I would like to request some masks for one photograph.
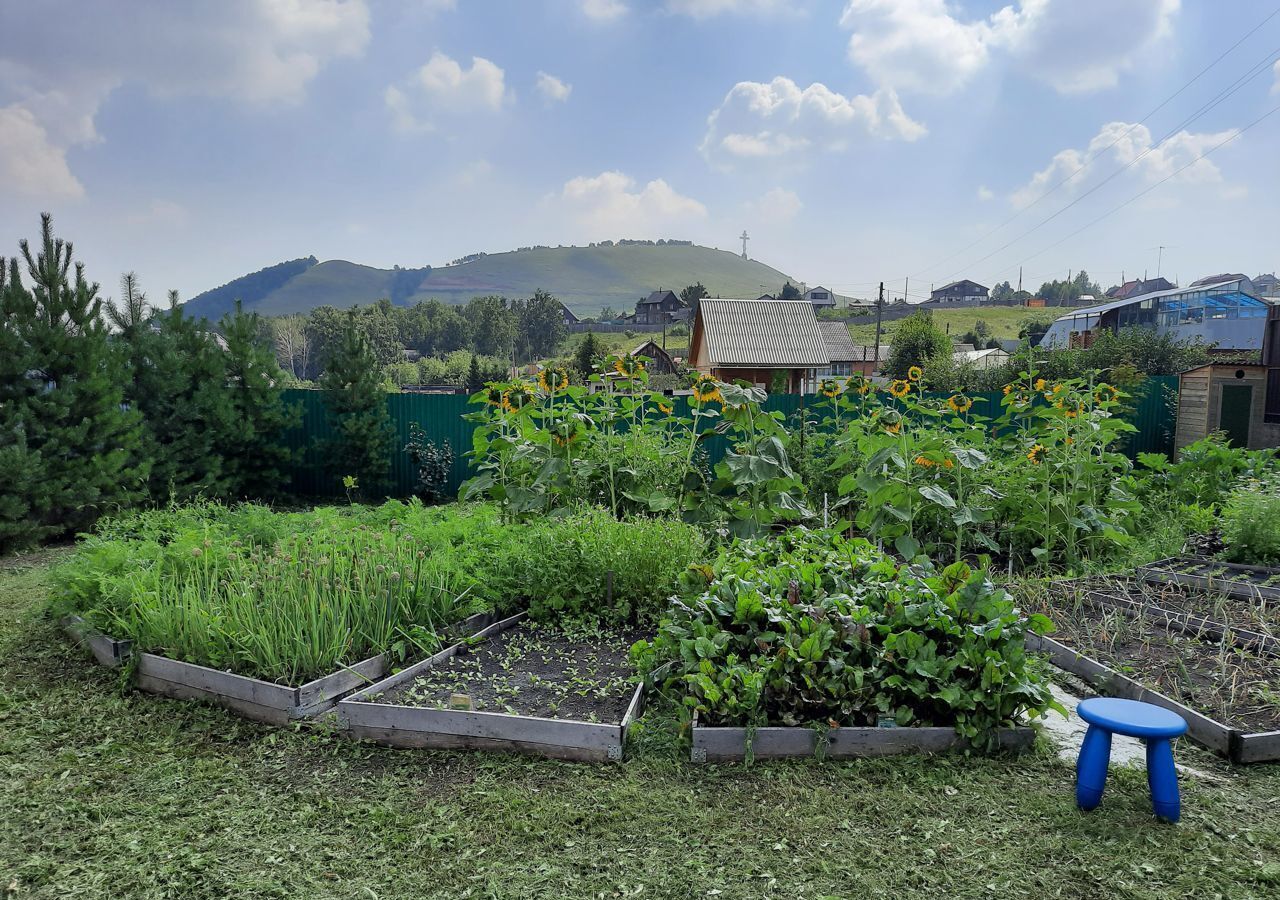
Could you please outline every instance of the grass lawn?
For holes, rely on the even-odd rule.
[[[1178,757],[1213,777],[1183,781],[1184,818],[1175,828],[1151,820],[1143,772],[1115,773],[1102,807],[1088,816],[1073,808],[1073,768],[1045,752],[1017,759],[945,758],[696,768],[683,761],[667,719],[650,719],[629,761],[612,768],[488,754],[393,750],[351,743],[312,725],[282,729],[250,724],[215,708],[121,691],[118,673],[92,665],[43,615],[45,556],[0,560],[0,763],[3,767],[0,884],[6,897],[613,898],[1034,897],[1280,897],[1280,765],[1234,769],[1184,743]]]
[[[982,308],[964,308],[933,310],[932,315],[940,327],[950,330],[950,334],[957,338],[972,329],[978,320],[984,320],[995,338],[1017,338],[1024,323],[1028,320],[1051,322],[1062,313],[1062,309],[1029,309],[1022,307],[1007,307],[993,306]],[[873,315],[852,320],[850,330],[855,343],[874,343],[875,333],[875,320]],[[891,335],[902,320],[885,323],[883,327],[884,334]],[[891,337],[881,339],[892,341]]]

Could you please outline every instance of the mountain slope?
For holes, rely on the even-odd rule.
[[[549,291],[580,315],[594,315],[605,305],[619,311],[632,310],[637,299],[660,287],[678,290],[700,280],[714,296],[753,297],[765,292],[777,292],[791,277],[765,264],[729,252],[688,244],[623,244],[610,246],[539,248],[486,255],[458,265],[420,270],[384,270],[335,259],[307,266],[270,290],[243,297],[245,308],[269,315],[303,312],[324,305],[347,307],[389,297],[406,304],[432,298],[459,305],[474,296],[499,294],[514,298],[530,296],[539,288]],[[238,279],[220,288],[195,297],[186,306],[195,315],[221,314],[229,303],[228,295],[243,279]]]

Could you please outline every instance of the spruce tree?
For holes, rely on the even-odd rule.
[[[86,280],[82,264],[73,262],[73,245],[53,237],[50,215],[43,214],[41,244],[34,253],[26,241],[20,242],[22,260],[31,284],[24,287],[17,263],[8,264],[2,292],[5,351],[16,352],[16,359],[6,359],[4,377],[0,384],[0,447],[4,448],[3,466],[34,463],[37,474],[4,485],[3,507],[8,544],[87,528],[102,514],[135,502],[143,496],[149,464],[141,455],[141,417],[124,403],[122,386],[126,371],[124,361],[101,316],[99,286]]]
[[[282,395],[281,374],[270,338],[258,313],[245,313],[238,302],[235,309],[220,320],[219,326],[226,343],[224,358],[227,390],[230,402],[230,413],[226,432],[218,437],[216,444],[221,449],[229,491],[234,497],[268,499],[286,494],[289,485],[290,471],[297,455],[283,444],[285,431],[301,424],[300,408],[285,403]]]
[[[465,384],[466,390],[468,394],[473,394],[478,392],[484,388],[484,379],[480,369],[477,355],[474,352],[471,357]]]
[[[187,501],[197,496],[224,497],[230,493],[218,439],[232,427],[233,408],[227,388],[225,356],[204,321],[185,316],[174,292],[170,292],[167,312],[151,309],[132,272],[122,277],[122,300],[108,309],[108,316],[117,329],[117,340],[127,347],[130,373],[125,398],[143,414],[148,457],[153,459],[148,488],[153,501]]]
[[[368,341],[351,313],[346,331],[328,361],[320,381],[334,437],[328,441],[326,456],[329,468],[337,477],[355,476],[362,494],[370,497],[379,495],[385,491],[390,464],[393,431],[385,395],[380,385],[380,367]]]
[[[574,367],[584,381],[593,373],[596,360],[601,355],[600,346],[592,332],[587,332],[578,346],[574,356]]]

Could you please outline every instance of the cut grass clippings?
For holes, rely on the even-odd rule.
[[[1183,780],[1183,820],[1175,827],[1153,821],[1143,771],[1114,771],[1101,808],[1087,816],[1074,808],[1073,768],[1045,753],[1011,758],[951,757],[692,767],[674,740],[674,721],[648,716],[625,762],[605,767],[475,752],[406,751],[352,743],[310,724],[281,729],[248,723],[221,709],[118,691],[118,673],[93,665],[41,613],[47,588],[43,566],[0,560],[0,804],[0,887],[13,897],[266,898],[692,898],[945,897],[949,898],[1274,897],[1280,892],[1280,765],[1235,769],[1183,742],[1177,757],[1213,777]]]

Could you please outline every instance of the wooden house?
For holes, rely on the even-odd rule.
[[[723,381],[743,380],[771,391],[780,374],[786,393],[811,393],[821,371],[830,367],[831,359],[811,302],[802,300],[703,299],[698,305],[691,336],[689,366]]]

